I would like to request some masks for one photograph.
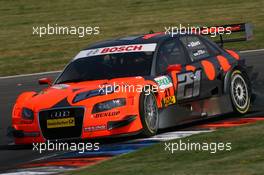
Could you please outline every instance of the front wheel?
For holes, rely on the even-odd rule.
[[[155,95],[151,92],[143,92],[140,96],[140,105],[139,107],[140,111],[140,115],[143,128],[142,135],[146,137],[148,137],[152,136],[156,134],[158,129],[158,122],[159,118],[158,117],[158,109]]]
[[[230,95],[233,107],[235,111],[241,114],[248,112],[250,106],[251,100],[251,93],[250,89],[249,82],[245,77],[242,72],[238,70],[234,70],[231,75],[230,84]]]

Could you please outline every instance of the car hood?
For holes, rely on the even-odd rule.
[[[75,98],[77,94],[94,90],[100,90],[101,87],[106,87],[106,85],[112,86],[115,85],[142,85],[146,84],[145,79],[142,77],[130,77],[128,78],[119,78],[108,80],[87,81],[75,83],[60,84],[56,84],[50,87],[45,89],[38,93],[34,95],[29,99],[25,102],[24,106],[26,106],[36,111],[44,109],[60,107],[67,106],[71,106],[72,104],[73,99]],[[115,92],[115,94],[122,93],[120,92]],[[91,98],[96,98],[96,96],[92,96],[94,97],[88,97]]]

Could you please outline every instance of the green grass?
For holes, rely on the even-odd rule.
[[[239,49],[249,49],[264,48],[264,21],[263,23],[264,15],[263,10],[264,4],[264,0],[223,0],[219,1],[213,0],[208,1],[200,0],[148,0],[144,1],[136,0],[95,0],[91,1],[79,0],[59,0],[55,1],[51,0],[42,1],[28,0],[0,0],[0,75],[0,76],[45,71],[60,70],[79,50],[96,41],[107,39],[119,36],[124,36],[132,34],[147,33],[151,29],[155,31],[164,31],[164,26],[178,26],[180,23],[184,25],[209,25],[244,22],[250,22],[254,24],[255,28],[255,40],[238,44],[227,45],[232,48]],[[63,35],[59,36],[51,35],[40,38],[36,35],[32,35],[32,26],[45,26],[48,24],[62,26],[100,26],[100,35],[96,36],[89,36],[82,38],[75,36]]]
[[[198,143],[224,142],[223,143],[231,142],[232,146],[231,151],[219,151],[214,154],[204,151],[177,151],[172,154],[167,151],[164,151],[164,143],[157,144],[153,146],[128,154],[119,156],[112,159],[81,170],[70,172],[69,174],[83,175],[87,174],[91,175],[100,174],[115,175],[119,174],[126,175],[143,175],[147,174],[158,175],[187,175],[191,174],[200,175],[214,174],[219,175],[227,174],[238,175],[261,175],[264,171],[264,142],[263,138],[264,122],[259,122],[259,123],[244,126],[218,130],[214,132],[195,135],[180,140],[185,143],[189,142]],[[179,142],[179,139],[169,142]]]

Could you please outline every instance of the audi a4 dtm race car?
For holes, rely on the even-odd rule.
[[[39,92],[24,92],[17,99],[12,112],[12,121],[13,133],[16,144],[27,144],[35,142],[44,142],[48,140],[86,139],[140,133],[146,136],[156,135],[158,129],[170,127],[188,122],[207,118],[230,112],[246,113],[249,109],[251,102],[251,88],[248,71],[244,61],[236,52],[220,47],[206,37],[199,34],[180,34],[173,36],[163,33],[152,33],[144,35],[131,36],[100,42],[90,46],[77,54],[52,84],[50,78],[43,78],[39,80],[39,84],[46,84],[50,86]],[[233,32],[246,31],[246,24],[230,25]],[[225,41],[221,38],[221,43]]]

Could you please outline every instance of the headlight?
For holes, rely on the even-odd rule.
[[[116,99],[103,102],[99,103],[97,103],[94,107],[92,111],[92,113],[96,113],[104,111],[114,109],[112,108],[120,107],[126,105],[126,101],[125,98],[118,98],[120,99]]]
[[[78,102],[94,96],[105,95],[113,93],[115,91],[115,87],[113,86],[106,86],[106,87],[99,89],[88,91],[77,94],[73,100],[73,103],[77,103]]]
[[[31,109],[25,108],[23,108],[22,111],[22,118],[26,120],[33,120],[34,118],[34,113]]]

